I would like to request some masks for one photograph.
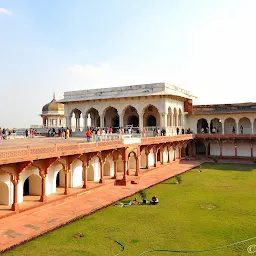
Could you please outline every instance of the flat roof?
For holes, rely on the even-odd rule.
[[[80,101],[85,101],[101,99],[121,98],[126,97],[152,96],[159,95],[173,95],[184,98],[189,99],[196,98],[191,92],[183,89],[174,85],[163,82],[162,83],[158,83],[144,84],[116,87],[104,88],[85,90],[73,91],[69,91],[64,93],[64,98],[58,101],[64,103]]]
[[[256,103],[254,102],[246,102],[244,103],[238,103],[222,104],[202,105],[193,105],[193,114],[212,114],[219,113],[223,114],[227,113],[241,113],[248,112],[253,113],[251,112],[256,112]]]

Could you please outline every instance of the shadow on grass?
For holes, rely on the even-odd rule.
[[[249,172],[254,171],[256,168],[256,164],[248,163],[250,164],[244,164],[226,163],[206,163],[201,165],[201,168],[199,167],[192,168],[194,169],[192,170],[203,169],[222,171],[232,171]]]

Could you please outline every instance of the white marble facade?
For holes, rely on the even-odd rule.
[[[184,101],[193,97],[189,92],[169,84],[162,83],[150,84],[111,88],[70,92],[65,92],[64,99],[60,101],[65,104],[65,118],[67,127],[71,127],[75,131],[84,131],[88,126],[96,127],[126,127],[131,125],[134,127],[146,127],[150,128],[155,127],[164,127],[169,134],[175,134],[178,126],[180,130],[185,127],[185,122]]]

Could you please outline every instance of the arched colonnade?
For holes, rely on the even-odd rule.
[[[197,120],[197,133],[209,133],[230,134],[255,134],[256,132],[256,120],[255,118],[245,117],[237,118],[229,117],[221,118],[216,117],[212,118],[201,118]]]
[[[66,126],[71,128],[75,131],[83,131],[87,129],[87,127],[127,127],[131,126],[132,127],[173,127],[183,127],[183,116],[181,108],[168,108],[168,113],[160,113],[159,108],[152,104],[148,104],[140,111],[132,105],[127,105],[121,110],[116,108],[112,106],[107,107],[101,112],[95,108],[91,108],[85,111],[77,108],[73,109],[67,117],[66,115]]]
[[[176,143],[164,143],[147,146],[139,146],[137,150],[129,149],[108,150],[104,151],[64,157],[41,160],[23,162],[16,165],[15,170],[13,166],[4,166],[0,167],[0,205],[9,205],[13,211],[19,211],[20,204],[23,203],[27,196],[32,197],[42,202],[46,202],[50,196],[58,192],[66,195],[70,194],[70,189],[75,188],[87,188],[96,182],[104,184],[107,179],[115,179],[118,185],[118,181],[126,183],[129,176],[139,176],[141,172],[145,169],[156,167],[159,164],[169,163],[188,155],[191,143],[185,141]],[[18,176],[14,175],[18,172]]]

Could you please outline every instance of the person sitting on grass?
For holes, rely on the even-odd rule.
[[[153,196],[150,202],[150,204],[157,205],[155,204],[159,203],[159,199],[155,196]]]

